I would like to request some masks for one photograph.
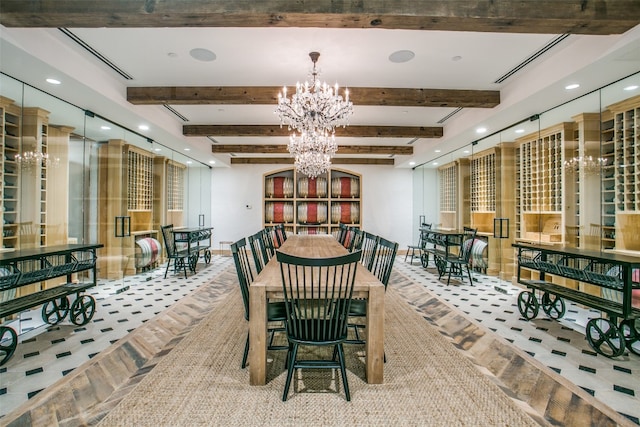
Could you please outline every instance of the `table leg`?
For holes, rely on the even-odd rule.
[[[372,286],[369,290],[368,301],[367,299],[366,347],[365,351],[366,357],[366,376],[368,384],[379,384],[383,383],[384,354],[384,295],[385,290],[383,286]]]
[[[250,286],[250,308],[249,337],[250,341],[249,358],[250,385],[262,385],[266,384],[267,337],[267,305],[266,288],[262,286]]]

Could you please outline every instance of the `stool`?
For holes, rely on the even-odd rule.
[[[219,242],[220,254],[224,256],[230,256],[231,254],[231,252],[230,245],[235,242],[231,241],[221,241]],[[228,248],[228,253],[224,248],[224,246],[227,246]]]

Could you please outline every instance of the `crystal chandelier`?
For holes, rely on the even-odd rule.
[[[16,163],[24,170],[29,170],[37,166],[42,166],[44,167],[52,165],[57,166],[59,158],[51,159],[48,153],[44,153],[35,151],[26,151],[21,154],[16,154],[15,159]]]
[[[597,159],[592,156],[586,156],[584,157],[574,157],[564,162],[564,166],[567,173],[576,173],[581,170],[590,175],[595,175],[599,174],[602,167],[607,166],[607,159],[598,157]]]
[[[333,87],[319,81],[316,65],[320,54],[312,51],[309,55],[313,64],[311,74],[312,82],[307,81],[303,84],[297,83],[295,93],[288,99],[286,85],[278,96],[278,104],[276,111],[280,118],[281,126],[287,125],[289,130],[293,130],[288,146],[288,150],[294,157],[297,170],[313,178],[329,169],[331,164],[331,159],[335,154],[338,148],[335,139],[335,127],[347,126],[349,117],[353,112],[353,106],[349,99],[348,88],[344,92],[344,99],[339,93],[339,88],[337,84]]]

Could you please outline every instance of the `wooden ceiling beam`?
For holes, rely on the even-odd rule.
[[[332,28],[365,28],[551,34],[569,33],[602,35],[622,33],[640,23],[640,3],[636,0],[602,0],[596,1],[574,0],[496,0],[488,1],[466,0],[434,0],[424,1],[388,0],[370,0],[350,1],[316,0],[312,2],[269,0],[254,2],[231,0],[204,1],[198,0],[165,1],[153,0],[103,0],[97,1],[61,0],[1,0],[0,5],[0,24],[9,27],[66,27],[75,28],[120,27],[299,27]]]
[[[134,105],[203,105],[216,104],[239,105],[276,105],[278,101],[278,94],[283,88],[279,86],[252,86],[244,87],[222,86],[173,86],[169,87],[127,87],[127,100]],[[350,100],[356,105],[417,107],[492,108],[500,104],[500,92],[492,90],[468,90],[446,89],[410,88],[378,88],[356,87],[350,89]]]
[[[288,137],[291,133],[286,126],[272,125],[183,125],[183,135],[188,136],[234,137]],[[343,137],[389,138],[441,138],[443,135],[443,127],[437,127],[370,126],[348,126],[336,129],[336,137]]]
[[[361,158],[332,158],[331,160],[332,164],[351,165],[357,164],[360,165],[386,165],[393,166],[395,163],[394,159],[383,159]],[[232,164],[293,164],[295,160],[291,157],[256,158],[244,158],[234,157],[230,159]]]
[[[337,154],[346,155],[360,154],[377,155],[413,155],[413,147],[406,145],[399,146],[353,145],[339,145]],[[264,145],[258,144],[254,145],[222,144],[212,144],[212,153],[217,154],[225,153],[246,154],[288,154],[287,145]]]

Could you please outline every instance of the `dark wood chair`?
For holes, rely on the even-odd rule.
[[[249,322],[249,287],[254,278],[249,259],[246,246],[246,239],[242,239],[230,245],[233,256],[243,300],[245,315],[245,319]],[[268,322],[283,322],[286,318],[286,312],[284,302],[267,302],[267,316]],[[269,328],[270,337],[268,349],[273,350],[288,350],[288,346],[273,346],[274,333],[280,331],[284,331],[284,327],[277,327]],[[248,356],[249,348],[249,333],[248,331],[242,360],[241,367],[245,369]]]
[[[444,259],[445,265],[445,269],[441,275],[448,274],[447,283],[449,285],[452,274],[459,277],[461,282],[463,282],[464,276],[464,270],[466,270],[470,285],[473,285],[472,278],[470,272],[469,263],[471,254],[477,231],[478,230],[467,227],[463,227],[463,232],[464,232],[459,249],[457,254],[450,254]]]
[[[276,248],[279,248],[287,239],[287,235],[286,230],[284,224],[278,224],[273,227],[274,237],[274,243]]]
[[[417,245],[408,245],[407,251],[405,255],[404,261],[406,262],[408,257],[410,257],[410,263],[413,264],[414,258],[418,258],[420,262],[423,258],[423,250],[425,243],[425,230],[431,228],[431,224],[422,223],[419,235],[419,240]]]
[[[378,241],[378,236],[368,232],[364,231],[363,234],[361,247],[362,251],[361,263],[370,271],[371,271],[373,260],[375,253]]]
[[[165,226],[161,226],[161,229],[165,246],[167,259],[168,259],[164,276],[165,280],[172,260],[174,264],[174,274],[180,270],[184,271],[185,278],[187,278],[187,271],[189,254],[187,250],[178,250],[175,243],[175,239],[173,231],[173,224]]]
[[[260,273],[269,260],[270,259],[265,244],[264,234],[264,230],[261,230],[253,235],[249,236],[248,241],[253,257],[254,262],[257,273]]]
[[[386,291],[394,262],[398,249],[398,243],[390,241],[378,236],[375,254],[372,260],[372,266],[370,270],[383,284]],[[357,318],[366,318],[367,314],[367,300],[356,299],[352,302],[348,317]],[[359,329],[365,328],[363,323],[350,323],[349,327],[353,328],[355,335],[355,339],[346,341],[351,344],[356,343],[362,344],[366,342],[359,336]]]
[[[347,337],[348,314],[351,305],[357,267],[362,251],[355,251],[342,256],[329,258],[304,258],[277,252],[276,256],[280,266],[287,319],[285,323],[289,347],[287,363],[288,372],[282,399],[286,401],[295,369],[340,369],[346,400],[351,400],[346,372],[343,344]],[[299,346],[321,346],[334,348],[333,357],[324,359],[298,358]]]

